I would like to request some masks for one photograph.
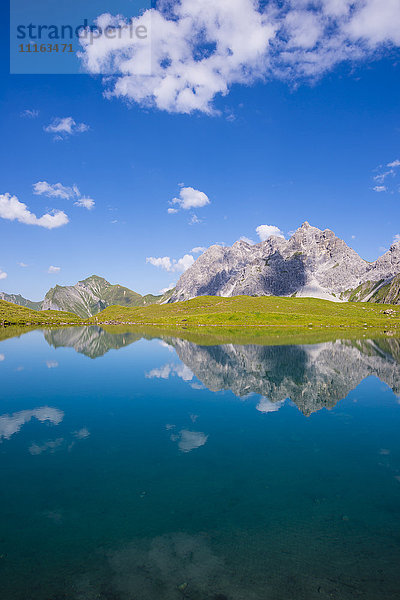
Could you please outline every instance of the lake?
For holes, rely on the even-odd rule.
[[[0,454],[1,466],[0,523],[1,600],[252,600],[399,599],[400,592],[400,342],[397,338],[344,340],[307,345],[199,345],[182,338],[145,336],[133,330],[114,334],[97,327],[79,327],[67,329],[35,330],[0,342]]]

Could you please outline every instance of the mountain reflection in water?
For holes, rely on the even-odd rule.
[[[0,542],[1,600],[359,600],[399,600],[400,521],[400,341],[394,338],[328,341],[274,346],[255,343],[248,333],[243,338],[251,343],[217,343],[205,332],[181,331],[178,336],[156,331],[91,326],[30,331],[5,327],[0,333],[0,458],[3,475],[0,499]]]
[[[228,390],[240,398],[253,394],[264,396],[257,407],[262,413],[277,410],[288,397],[304,415],[309,415],[323,408],[332,408],[369,376],[375,376],[388,385],[396,395],[400,395],[400,340],[392,338],[375,340],[343,340],[307,345],[266,346],[253,344],[198,345],[188,340],[166,336],[155,336],[175,351],[183,365],[172,365],[168,363],[146,374],[148,378],[157,377],[165,380],[174,373],[189,382],[195,377],[208,389],[213,392]],[[72,347],[78,352],[92,358],[100,357],[110,350],[124,347],[141,339],[142,334],[130,331],[116,334],[110,333],[97,326],[50,330],[44,332],[47,342],[56,348],[61,346]]]

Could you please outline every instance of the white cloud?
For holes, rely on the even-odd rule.
[[[395,173],[393,169],[384,172],[375,176],[374,175],[374,180],[379,183],[382,184],[383,184],[386,178],[390,175],[394,175]]]
[[[400,160],[397,159],[387,164],[388,167],[395,168],[400,166]]]
[[[240,240],[245,242],[251,245],[253,245],[256,243],[253,240],[245,236],[242,236],[241,235]]]
[[[271,225],[261,225],[256,228],[256,231],[261,241],[265,241],[266,239],[272,235],[284,238],[284,236],[282,232],[277,226]]]
[[[90,435],[90,431],[85,427],[71,433],[76,439],[80,439],[79,440],[88,438]]]
[[[44,127],[44,131],[46,132],[55,134],[54,139],[57,140],[61,140],[66,138],[69,136],[87,131],[90,127],[84,123],[78,123],[71,117],[65,117],[63,118],[55,117],[50,124]]]
[[[172,263],[170,257],[166,256],[164,257],[148,257],[146,258],[146,262],[151,264],[154,266],[162,268],[166,270],[167,271],[171,271],[172,269]]]
[[[107,26],[121,27],[120,34],[109,39],[104,33],[95,39],[81,37],[82,51],[80,57],[88,71],[95,74],[104,73],[110,76],[104,79],[107,97],[117,97],[170,112],[188,113],[199,111],[210,114],[215,113],[214,101],[217,96],[226,96],[233,84],[249,85],[258,80],[282,79],[290,82],[315,80],[340,63],[354,63],[380,57],[385,49],[400,45],[400,14],[398,0],[321,0],[314,2],[303,0],[286,0],[260,3],[250,0],[182,0],[178,2],[162,2],[131,21],[106,13],[97,18],[104,31]],[[145,26],[150,32],[146,39],[140,40],[129,34],[128,24]],[[148,67],[150,49],[152,57],[151,72]]]
[[[61,410],[45,406],[31,410],[26,410],[14,413],[10,415],[6,414],[0,416],[0,441],[3,439],[10,439],[12,435],[18,432],[24,424],[29,422],[33,417],[42,422],[48,421],[54,425],[58,425],[63,420],[64,414]]]
[[[48,273],[51,274],[59,273],[61,269],[61,267],[50,265],[48,269]]]
[[[178,209],[172,208],[168,208],[167,211],[168,214],[175,214],[179,212]]]
[[[94,207],[95,203],[96,202],[92,199],[87,197],[81,197],[76,202],[75,200],[74,205],[85,208],[88,210],[90,210]]]
[[[51,369],[52,368],[57,368],[59,365],[60,364],[56,361],[46,361],[46,364],[47,368]]]
[[[70,199],[76,196],[80,196],[79,190],[76,186],[70,187],[65,186],[60,183],[50,184],[45,181],[40,181],[32,185],[34,194],[39,195],[44,195],[48,197],[52,197],[66,199]]]
[[[393,240],[394,243],[399,242],[400,242],[400,234],[395,234]]]
[[[5,355],[4,354],[0,354],[0,362],[4,361],[5,359]]]
[[[25,263],[23,262],[19,262],[17,263],[21,268],[25,268],[29,266]]]
[[[37,118],[39,115],[39,111],[35,109],[27,109],[23,111],[22,111],[20,116],[24,118]]]
[[[194,208],[201,208],[211,203],[208,197],[205,193],[195,189],[192,187],[181,187],[178,198],[173,198],[170,203],[178,205],[182,209],[186,210]]]
[[[39,195],[44,195],[48,197],[52,197],[64,199],[75,199],[74,205],[90,210],[95,206],[95,201],[92,199],[81,195],[79,188],[75,184],[71,186],[65,186],[60,183],[52,184],[45,181],[40,181],[32,185],[34,194]]]
[[[271,402],[268,398],[262,397],[259,402],[256,408],[259,412],[266,413],[276,412],[280,410],[280,409],[285,403],[285,401],[275,402],[276,403]]]
[[[181,451],[186,453],[198,448],[206,444],[208,436],[202,432],[191,431],[183,429],[179,433],[178,435],[172,435],[170,440],[178,442],[178,446]]]
[[[386,170],[379,173],[373,177],[374,181],[379,185],[374,186],[373,189],[374,191],[379,192],[393,191],[393,189],[390,185],[390,181],[386,181],[390,176],[390,180],[394,180],[396,182],[399,173],[397,170],[400,166],[400,159],[396,159],[386,164]],[[382,165],[375,170],[382,170]]]
[[[195,214],[193,214],[190,219],[189,222],[190,225],[202,223],[202,220]]]
[[[30,454],[35,455],[39,455],[47,451],[54,452],[58,448],[64,444],[64,438],[56,438],[58,439],[48,441],[41,445],[36,443],[32,443],[29,449]]]
[[[203,253],[208,248],[200,246],[199,246],[191,249],[191,253],[197,254],[198,253]]]
[[[170,377],[175,375],[180,378],[184,381],[188,382],[192,380],[194,376],[193,372],[183,363],[175,364],[171,363],[167,363],[161,367],[153,369],[149,372],[145,374],[145,377],[149,379],[155,378],[160,379],[169,379]]]
[[[175,287],[176,283],[169,283],[167,287],[163,288],[159,291],[159,294],[163,294],[167,292]]]
[[[7,193],[5,194],[0,194],[0,218],[1,218],[13,221],[15,220],[26,225],[34,225],[50,229],[61,227],[69,222],[68,216],[63,211],[55,210],[51,213],[47,213],[40,217],[37,217],[36,215],[29,211],[27,205],[19,201],[17,197]]]
[[[195,261],[193,256],[189,254],[185,254],[184,256],[178,259],[172,259],[168,256],[160,257],[147,257],[146,262],[163,269],[169,272],[183,272],[187,270]]]
[[[6,275],[8,274],[1,269],[0,270],[0,280],[6,279],[8,275]]]

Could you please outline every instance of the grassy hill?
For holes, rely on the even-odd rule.
[[[28,326],[45,324],[50,325],[81,324],[81,320],[77,315],[67,312],[49,310],[43,311],[38,311],[4,301],[0,299],[0,325],[28,325]]]
[[[185,302],[134,308],[125,308],[112,305],[88,320],[92,323],[119,323],[140,325],[250,327],[286,327],[290,328],[305,327],[353,327],[358,328],[368,326],[383,328],[393,328],[400,327],[400,307],[380,304],[358,303],[336,303],[325,300],[309,298],[255,297],[241,296],[226,298],[210,296],[203,296]],[[388,308],[393,314],[383,314]]]
[[[0,325],[41,325],[88,324],[136,326],[148,326],[162,328],[192,328],[201,328],[204,333],[219,328],[227,330],[248,330],[280,334],[281,331],[309,330],[329,331],[348,328],[360,330],[369,327],[400,334],[400,306],[365,303],[335,303],[325,300],[305,298],[259,297],[240,296],[231,298],[204,296],[184,302],[160,305],[154,304],[144,307],[136,307],[110,306],[93,317],[82,319],[72,313],[57,311],[36,311],[4,301],[0,301]]]

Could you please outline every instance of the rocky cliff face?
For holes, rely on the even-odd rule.
[[[335,301],[351,300],[369,300],[381,285],[388,285],[396,274],[400,273],[400,243],[394,244],[389,251],[372,264],[363,259],[341,239],[328,229],[323,231],[305,222],[289,240],[274,236],[256,245],[251,245],[244,241],[237,242],[231,247],[212,246],[200,256],[194,264],[180,278],[170,301],[180,301],[203,295],[233,296],[238,295],[254,295],[303,296],[323,298]],[[400,301],[400,297],[396,296],[396,302]]]

